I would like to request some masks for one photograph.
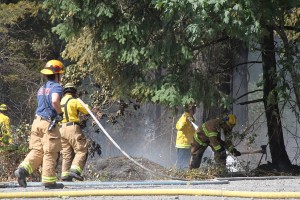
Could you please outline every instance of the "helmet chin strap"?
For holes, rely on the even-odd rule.
[[[57,80],[56,80],[59,84],[60,80],[60,76],[61,77],[59,73],[56,74]]]

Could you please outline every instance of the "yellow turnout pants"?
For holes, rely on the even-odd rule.
[[[87,143],[86,138],[82,132],[80,127],[77,123],[71,122],[66,122],[68,123],[63,123],[60,127],[61,136],[62,148],[62,177],[67,177],[69,172],[69,170],[73,171],[80,175],[81,174],[86,162],[87,158]]]
[[[30,138],[29,145],[30,152],[29,153],[19,167],[23,167],[30,174],[42,164],[42,183],[55,183],[57,179],[56,173],[56,169],[59,153],[61,149],[61,140],[58,125],[50,132],[48,130],[49,122],[45,120],[38,116],[37,115],[34,121],[33,121]]]

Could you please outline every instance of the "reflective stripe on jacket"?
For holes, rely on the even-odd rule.
[[[222,149],[222,147],[227,149],[229,150],[233,148],[231,140],[229,138],[231,137],[229,137],[231,133],[229,132],[225,132],[224,130],[225,139],[225,143],[221,138],[221,131],[222,127],[221,127],[223,122],[219,119],[212,119],[203,124],[197,129],[197,137],[195,137],[195,141],[197,141],[200,145],[205,146],[202,144],[208,144],[216,151],[218,151]]]
[[[177,121],[176,126],[177,132],[176,145],[175,147],[178,148],[190,148],[193,138],[193,136],[195,132],[195,130],[191,123],[189,122],[188,117],[191,117],[193,122],[195,122],[195,120],[188,112],[184,112],[178,121]]]

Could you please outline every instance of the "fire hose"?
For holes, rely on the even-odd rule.
[[[8,193],[4,192],[0,193],[0,198],[43,198],[58,197],[62,198],[79,197],[102,196],[153,196],[170,195],[168,196],[182,195],[207,196],[230,197],[253,198],[279,199],[296,198],[300,198],[300,192],[265,192],[243,191],[230,191],[222,190],[200,189],[142,189],[125,189],[121,190],[117,189],[102,190],[104,189],[96,190],[92,190],[70,191],[46,191],[24,192],[14,192]]]

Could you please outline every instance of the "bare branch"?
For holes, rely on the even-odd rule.
[[[263,102],[264,100],[264,98],[260,98],[262,99],[258,99],[250,101],[242,102],[237,105],[245,105],[254,103]]]
[[[204,48],[208,46],[222,42],[229,39],[229,37],[227,36],[225,36],[216,40],[211,41],[205,44],[193,47],[192,50],[198,50],[202,48]]]
[[[300,28],[299,27],[291,26],[284,26],[285,31],[286,30],[289,30],[297,32],[300,32]]]
[[[235,67],[236,67],[247,64],[256,64],[256,63],[260,64],[263,62],[259,61],[247,61],[249,62],[240,63],[234,66]]]
[[[264,91],[262,89],[258,89],[258,90],[251,91],[244,94],[238,97],[237,100],[249,94],[257,92]]]

